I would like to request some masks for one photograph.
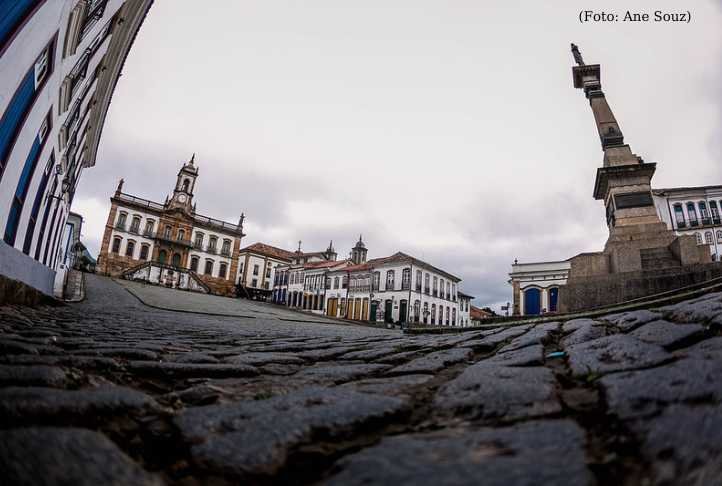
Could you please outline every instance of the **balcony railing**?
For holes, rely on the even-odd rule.
[[[410,282],[402,282],[402,290],[410,290]]]
[[[696,220],[691,220],[690,222],[690,226],[695,227],[699,225],[698,221],[695,219]]]
[[[125,223],[118,222],[115,226],[115,229],[122,231],[126,231],[126,227]]]
[[[156,233],[152,233],[147,236],[149,237],[166,243],[173,244],[182,246],[186,246],[192,249],[193,245],[189,239],[182,239],[174,238],[171,236],[163,233],[157,232]],[[144,233],[145,236],[148,233]]]
[[[222,256],[231,257],[230,250],[226,249],[221,249],[220,254]]]
[[[128,231],[131,233],[138,235],[139,233],[139,227],[135,226],[131,226]]]
[[[705,217],[707,218],[702,218],[702,225],[705,226],[707,225],[711,225],[711,218]]]
[[[686,226],[686,222],[684,221],[677,221],[676,224],[677,224],[677,228],[685,228]]]

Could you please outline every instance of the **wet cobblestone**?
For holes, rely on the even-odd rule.
[[[43,479],[46,484],[397,484],[618,484],[622,485],[719,484],[722,473],[722,408],[722,292],[664,307],[564,322],[485,329],[450,335],[404,335],[398,331],[307,319],[289,320],[286,312],[256,306],[256,318],[172,312],[145,306],[112,280],[87,275],[87,300],[63,307],[0,307],[0,465],[4,484],[27,484]]]

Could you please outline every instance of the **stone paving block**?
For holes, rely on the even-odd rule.
[[[324,482],[330,485],[392,484],[397,486],[438,485],[532,486],[541,485],[592,485],[594,480],[585,463],[585,433],[571,420],[551,420],[542,422],[529,422],[504,428],[454,429],[422,434],[408,434],[384,438],[379,444],[342,459],[336,469],[341,471]]]
[[[94,349],[83,349],[75,350],[74,354],[81,356],[98,356],[115,357],[136,360],[158,360],[158,355],[156,352],[145,349],[137,348],[96,348]]]
[[[510,352],[501,353],[501,352],[483,361],[487,364],[490,364],[506,366],[541,366],[544,361],[544,346],[540,344],[527,346]]]
[[[590,319],[578,319],[574,325],[569,327],[574,330],[560,341],[560,343],[564,348],[577,344],[597,339],[606,335],[607,334],[607,330],[605,326],[598,322]],[[563,330],[567,330],[566,323]]]
[[[355,345],[357,346],[338,346],[297,352],[295,355],[309,361],[317,361],[330,360],[350,352],[359,351],[365,349],[361,346]]]
[[[665,404],[681,402],[691,402],[711,399],[722,400],[722,361],[717,359],[709,360],[692,358],[679,360],[667,365],[651,369],[612,374],[601,378],[599,382],[605,393],[609,410],[623,419],[644,417],[654,414]]]
[[[514,339],[509,343],[499,349],[498,353],[502,353],[517,350],[528,346],[544,344],[550,339],[551,333],[557,329],[560,323],[548,323],[541,325],[535,326],[526,333]]]
[[[454,348],[445,350],[429,353],[396,367],[389,371],[389,374],[420,373],[431,373],[436,372],[458,363],[468,360],[473,354],[472,350],[468,348]]]
[[[659,309],[663,314],[665,319],[675,322],[686,323],[705,323],[719,317],[722,313],[722,293],[708,295],[692,300],[685,301],[678,304],[664,307]]]
[[[41,365],[28,366],[16,365],[0,365],[0,386],[36,386],[63,387],[69,382],[69,378],[66,372],[62,369],[57,367]]]
[[[191,444],[191,458],[197,465],[214,473],[243,478],[276,473],[283,467],[295,447],[319,439],[334,440],[352,435],[362,429],[366,430],[374,422],[389,421],[404,409],[404,401],[398,398],[355,392],[347,389],[310,387],[285,395],[262,400],[241,402],[230,405],[214,405],[188,409],[175,419],[177,425],[184,440]]]
[[[659,320],[662,316],[661,312],[644,309],[640,310],[637,310],[606,316],[601,319],[616,326],[623,331],[628,331],[638,326],[654,320]]]
[[[102,485],[122,485],[159,486],[164,483],[157,477],[145,471],[125,454],[111,441],[100,433],[84,429],[47,427],[32,427],[0,431],[0,467],[3,484],[12,485],[28,484],[93,486]]]
[[[696,338],[702,337],[705,332],[705,327],[699,324],[676,324],[661,320],[657,320],[643,325],[628,334],[644,342],[646,342],[659,345],[666,348],[672,348]]]
[[[241,377],[254,376],[259,374],[259,370],[255,367],[249,365],[237,364],[205,364],[183,363],[163,362],[141,361],[130,361],[127,366],[129,370],[137,374],[144,374],[171,378],[176,377],[206,377],[210,378],[221,377]]]
[[[391,377],[376,378],[354,381],[340,385],[343,388],[349,388],[361,392],[372,393],[396,396],[405,394],[409,388],[415,387],[433,379],[433,375],[423,374],[412,374],[410,375],[403,375]]]
[[[561,329],[564,334],[568,334],[582,328],[586,328],[590,326],[595,325],[601,324],[600,322],[593,319],[585,318],[579,318],[567,321],[563,323]]]
[[[699,342],[691,346],[682,349],[675,352],[675,356],[703,359],[713,359],[722,360],[722,336],[717,336]]]
[[[336,384],[370,376],[381,372],[388,369],[389,365],[375,364],[347,364],[329,364],[310,366],[301,370],[295,377],[301,379],[305,379],[322,384]]]
[[[526,333],[530,326],[517,326],[513,327],[510,327],[499,332],[494,333],[484,337],[482,342],[484,343],[488,350],[492,350],[501,344],[507,341],[518,337]]]
[[[273,363],[282,364],[302,364],[306,362],[303,359],[290,353],[284,353],[270,352],[266,353],[260,352],[250,352],[224,358],[223,361],[227,363],[238,364],[245,364],[257,366]]]
[[[348,360],[371,361],[397,353],[400,347],[394,346],[392,347],[385,347],[374,349],[359,351],[353,351],[342,355],[337,359],[344,360]]]
[[[10,339],[0,339],[0,354],[39,354],[36,346],[18,341]]]
[[[382,364],[398,364],[407,361],[420,354],[416,351],[406,351],[386,356],[374,360],[374,362]]]
[[[97,416],[106,416],[114,414],[139,413],[145,411],[160,411],[160,407],[152,398],[144,393],[125,387],[106,385],[95,388],[76,390],[61,390],[43,387],[9,387],[0,389],[0,423],[13,425],[33,421],[45,421],[62,422],[66,420],[92,420]]]
[[[184,353],[176,354],[168,358],[168,360],[173,362],[180,363],[207,364],[215,364],[219,363],[219,359],[206,353],[198,352],[188,352]]]
[[[653,366],[661,363],[672,358],[662,347],[641,341],[631,336],[622,334],[617,334],[573,345],[566,348],[569,358],[569,365],[574,376],[583,376],[591,374],[601,374]]]
[[[551,369],[540,367],[508,367],[482,361],[467,368],[455,379],[442,386],[435,396],[434,405],[439,409],[485,419],[494,418],[509,420],[541,416],[561,412],[561,406],[556,395],[556,381]]]
[[[631,429],[641,441],[641,452],[650,465],[653,473],[653,485],[683,484],[688,485],[708,485],[719,484],[722,477],[722,405],[703,405],[670,405],[658,416],[648,421],[636,421],[631,424]]]

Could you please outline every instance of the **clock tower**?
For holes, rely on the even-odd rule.
[[[181,209],[190,214],[192,210],[193,205],[192,201],[195,182],[198,175],[198,169],[194,164],[195,153],[192,157],[179,171],[177,177],[177,181],[172,196],[168,202],[168,207]]]

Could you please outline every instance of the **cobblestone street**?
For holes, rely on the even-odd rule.
[[[87,275],[86,301],[60,307],[0,307],[2,362],[0,366],[0,468],[3,484],[111,484],[271,484],[535,484],[719,484],[722,470],[722,292],[665,307],[564,322],[510,326],[445,335],[405,335],[395,331],[311,319],[289,320],[285,310],[253,303],[259,314],[249,317],[227,317],[168,311],[144,305],[114,280]]]

